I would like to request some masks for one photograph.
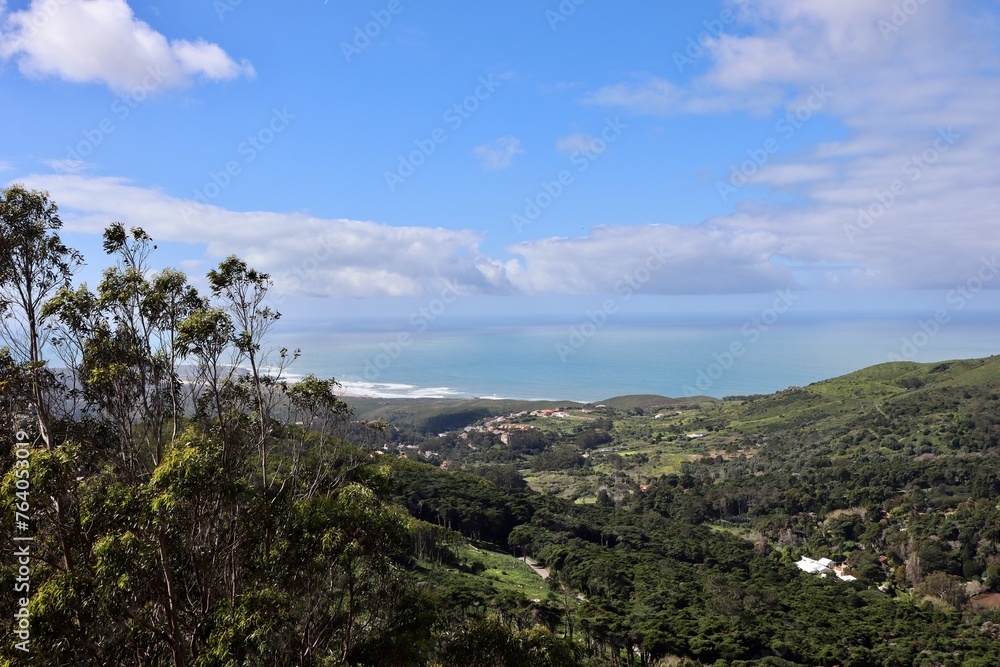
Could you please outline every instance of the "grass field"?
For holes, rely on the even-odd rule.
[[[482,544],[470,544],[461,547],[460,555],[472,562],[480,562],[485,568],[478,576],[488,580],[500,591],[507,591],[519,593],[530,599],[544,599],[549,596],[550,590],[545,581],[526,563],[507,553],[492,549]]]
[[[420,561],[419,566],[423,578],[433,583],[437,589],[472,600],[477,599],[483,600],[498,596],[524,600],[524,604],[535,602],[555,602],[559,597],[539,574],[524,562],[508,553],[482,543],[470,543],[462,541],[449,547],[457,559],[457,563],[448,564]]]

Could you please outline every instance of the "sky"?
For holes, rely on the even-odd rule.
[[[819,309],[933,309],[957,289],[972,290],[978,307],[1000,313],[996,259],[1000,213],[1000,8],[994,2],[951,0],[736,0],[691,2],[578,0],[516,0],[438,3],[410,0],[268,3],[233,0],[181,0],[160,4],[119,0],[0,1],[0,181],[47,190],[61,209],[65,238],[88,257],[81,277],[93,282],[103,267],[99,233],[112,221],[143,227],[160,245],[154,261],[186,270],[196,283],[225,256],[235,253],[275,279],[274,299],[302,321],[335,316],[343,326],[387,313],[404,319],[423,304],[445,304],[472,321],[498,312],[543,319],[556,310],[579,314],[612,296],[641,295],[636,312],[677,308],[713,315],[752,301],[755,309],[791,289]]]

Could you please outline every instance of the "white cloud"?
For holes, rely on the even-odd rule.
[[[0,172],[5,172],[13,170],[13,165],[9,162],[4,160],[0,160]]]
[[[481,145],[475,148],[473,152],[480,158],[485,169],[494,170],[508,169],[512,164],[514,156],[525,152],[519,139],[513,136],[501,137],[490,143]]]
[[[171,44],[174,55],[185,71],[193,73],[201,73],[207,78],[215,80],[224,80],[237,78],[242,75],[255,76],[255,72],[251,64],[245,60],[238,64],[219,46],[200,39],[193,43],[182,39]]]
[[[895,288],[952,287],[969,279],[983,258],[1000,250],[996,229],[1000,207],[995,194],[999,185],[994,164],[1000,141],[995,109],[1000,107],[1000,83],[994,75],[1000,60],[994,33],[972,22],[957,2],[914,3],[918,10],[899,14],[901,3],[884,0],[750,0],[742,5],[740,27],[705,44],[704,74],[683,85],[658,77],[609,85],[590,94],[584,101],[644,115],[744,111],[773,114],[775,121],[802,106],[817,87],[830,91],[830,99],[812,113],[825,131],[839,123],[844,139],[802,146],[799,135],[792,141],[776,132],[778,148],[748,180],[751,185],[768,185],[781,202],[752,200],[758,190],[740,190],[727,201],[737,201],[740,212],[713,220],[710,226],[736,236],[756,232],[771,240],[770,251],[796,265],[796,277],[811,273],[811,284]],[[737,162],[762,146],[758,143],[733,147]],[[728,182],[730,166],[718,165],[719,182]],[[939,133],[950,128],[955,136],[945,142]],[[760,261],[741,265],[763,267]]]
[[[983,59],[983,53],[974,53],[966,36],[961,34],[959,10],[954,0],[918,4],[919,10],[899,15],[899,3],[887,0],[733,0],[740,18],[738,28],[717,37],[701,40],[702,54],[686,63],[683,48],[676,53],[681,70],[707,66],[707,71],[686,84],[675,83],[663,77],[652,75],[605,86],[585,96],[585,103],[622,108],[636,114],[659,115],[747,110],[758,114],[782,104],[795,105],[795,91],[817,85],[879,80],[884,92],[900,93],[905,100],[926,99],[927,90],[922,75],[932,72],[954,74],[960,45],[966,56]],[[860,101],[862,95],[848,95],[845,89],[842,100]],[[990,49],[992,61],[996,60],[995,49]],[[891,81],[881,77],[891,72]]]
[[[424,227],[397,227],[371,222],[341,219],[322,219],[298,213],[237,212],[169,196],[159,190],[140,187],[119,178],[72,175],[36,175],[22,179],[27,187],[47,190],[58,205],[67,231],[98,234],[113,221],[144,228],[155,240],[205,244],[209,263],[235,253],[256,267],[270,273],[283,293],[338,297],[415,296],[438,293],[446,280],[471,293],[492,293],[509,290],[501,273],[480,271],[479,233]]]
[[[782,248],[780,239],[768,231],[727,229],[713,225],[685,226],[668,225],[602,227],[594,229],[588,237],[572,239],[556,238],[514,244],[509,250],[524,259],[509,261],[506,266],[507,278],[517,290],[528,294],[549,293],[629,292],[654,294],[691,294],[756,292],[788,286],[794,282],[787,270],[771,265],[771,258]]]
[[[60,207],[67,231],[98,234],[113,220],[145,228],[155,239],[205,245],[206,254],[185,268],[212,264],[232,252],[273,275],[282,293],[332,297],[423,296],[439,294],[445,282],[459,286],[463,294],[639,292],[646,294],[717,294],[759,292],[788,287],[867,288],[951,288],[970,279],[979,268],[982,256],[992,257],[998,250],[992,222],[1000,217],[992,175],[984,172],[958,190],[945,185],[968,171],[968,165],[988,162],[1000,147],[1000,140],[980,145],[958,140],[915,180],[892,156],[867,160],[864,178],[842,177],[806,184],[818,204],[806,210],[747,205],[745,210],[696,225],[612,225],[597,227],[584,237],[536,239],[510,246],[506,257],[489,257],[480,251],[481,235],[473,231],[422,227],[397,227],[367,221],[324,219],[297,213],[237,212],[180,199],[115,178],[67,174],[26,177],[26,186],[49,191]],[[882,210],[877,206],[895,181],[904,183],[904,191]],[[870,225],[859,223],[859,209],[877,211]],[[935,140],[933,136],[913,151],[920,153]]]
[[[194,79],[225,80],[254,75],[253,67],[246,60],[238,64],[217,45],[204,41],[170,40],[147,23],[138,19],[124,0],[33,0],[28,8],[2,16],[3,26],[0,35],[0,58],[15,59],[21,72],[31,78],[54,77],[77,83],[95,82],[104,84],[118,92],[125,92],[140,86],[148,91],[189,85]]]

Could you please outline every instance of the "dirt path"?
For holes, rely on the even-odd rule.
[[[993,593],[979,596],[972,599],[972,606],[975,607],[984,609],[1000,607],[1000,593]]]
[[[539,566],[536,562],[529,558],[524,557],[524,562],[530,566],[543,580],[547,579],[550,575],[549,571]]]

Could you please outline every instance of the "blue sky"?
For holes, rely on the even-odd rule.
[[[630,276],[652,312],[667,303],[697,311],[727,311],[748,299],[766,303],[775,290],[793,289],[830,308],[934,308],[950,290],[980,278],[987,289],[1000,283],[987,269],[998,245],[1000,124],[998,10],[995,3],[951,0],[749,0],[689,3],[584,1],[439,3],[401,1],[261,3],[224,0],[154,4],[107,0],[0,1],[0,179],[46,189],[61,207],[68,239],[87,254],[91,273],[103,267],[98,232],[112,220],[145,227],[162,246],[157,262],[186,269],[195,279],[232,252],[273,275],[284,308],[305,317],[334,310],[349,319],[377,312],[405,314],[453,286],[463,295],[463,317],[498,311],[549,313],[555,304],[573,313],[618,292]],[[996,290],[988,289],[975,304],[996,306]]]

